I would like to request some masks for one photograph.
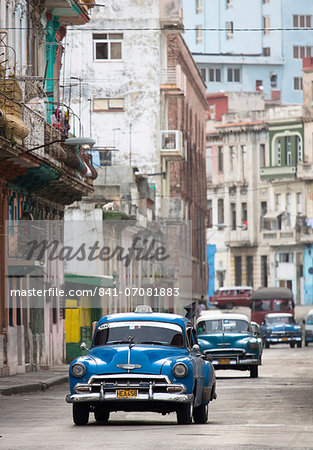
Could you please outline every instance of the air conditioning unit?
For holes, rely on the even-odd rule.
[[[161,130],[161,155],[164,156],[177,158],[181,159],[185,159],[185,145],[184,147],[182,132],[178,130]]]

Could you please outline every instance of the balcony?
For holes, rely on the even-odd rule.
[[[297,233],[295,229],[288,229],[284,230],[266,230],[261,232],[262,239],[264,243],[266,243],[271,246],[290,245],[296,244],[297,242]]]
[[[178,130],[161,130],[161,146],[160,150],[162,156],[166,157],[170,157],[172,159],[185,160],[185,148],[184,146],[182,132]]]
[[[242,229],[230,230],[227,234],[227,235],[225,239],[225,245],[233,248],[242,247],[250,247],[253,245],[250,239],[248,230],[244,228],[240,228]]]
[[[295,178],[297,173],[297,167],[295,166],[273,166],[271,167],[262,167],[260,170],[260,175],[261,179],[270,179],[289,178]]]
[[[161,26],[165,29],[176,31],[180,33],[184,31],[183,22],[183,14],[181,6],[181,0],[160,0],[160,22]]]
[[[161,85],[160,87],[163,92],[169,96],[180,97],[185,96],[186,92],[186,76],[182,70],[181,66],[177,64],[178,65],[173,65],[169,66],[161,71]]]
[[[308,163],[302,162],[297,164],[297,178],[299,179],[308,180],[312,180],[313,178],[313,163]]]

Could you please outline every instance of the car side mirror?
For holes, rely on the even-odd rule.
[[[192,348],[192,350],[196,353],[200,353],[200,346],[198,344],[194,344]]]
[[[80,349],[83,350],[87,350],[88,352],[89,348],[85,345],[87,344],[83,342],[82,344],[81,342]]]

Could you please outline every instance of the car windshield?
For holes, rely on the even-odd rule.
[[[250,331],[249,328],[249,324],[247,321],[240,319],[232,319],[215,319],[205,320],[198,323],[197,330],[198,334],[206,334],[226,332],[246,332]]]
[[[184,348],[184,338],[182,329],[179,325],[170,323],[150,321],[125,321],[123,322],[113,322],[101,324],[98,328],[95,335],[93,346],[116,345],[127,344],[131,342],[135,344],[146,344],[170,346]]]
[[[294,324],[295,322],[294,318],[291,316],[280,316],[276,317],[269,317],[265,318],[265,323],[269,325],[272,324],[276,323],[289,324]]]

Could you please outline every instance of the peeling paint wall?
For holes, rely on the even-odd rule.
[[[159,2],[154,0],[133,0],[129,2],[115,0],[106,2],[106,8],[96,8],[92,10],[91,21],[81,30],[68,32],[67,41],[69,46],[66,50],[66,58],[64,72],[66,83],[77,84],[71,88],[71,95],[69,86],[64,89],[64,102],[68,102],[71,96],[71,106],[77,115],[81,114],[84,135],[90,135],[96,139],[97,146],[114,147],[118,150],[113,155],[114,163],[136,166],[142,171],[159,172],[159,155],[160,103],[160,61],[164,59],[165,47],[161,46],[161,35],[159,19]],[[109,30],[116,33],[123,33],[122,61],[94,61],[93,56],[93,33],[105,33]],[[94,112],[92,102],[95,98],[124,98],[124,112]],[[71,77],[82,77],[81,82],[71,79]],[[81,99],[78,93],[81,89]]]

